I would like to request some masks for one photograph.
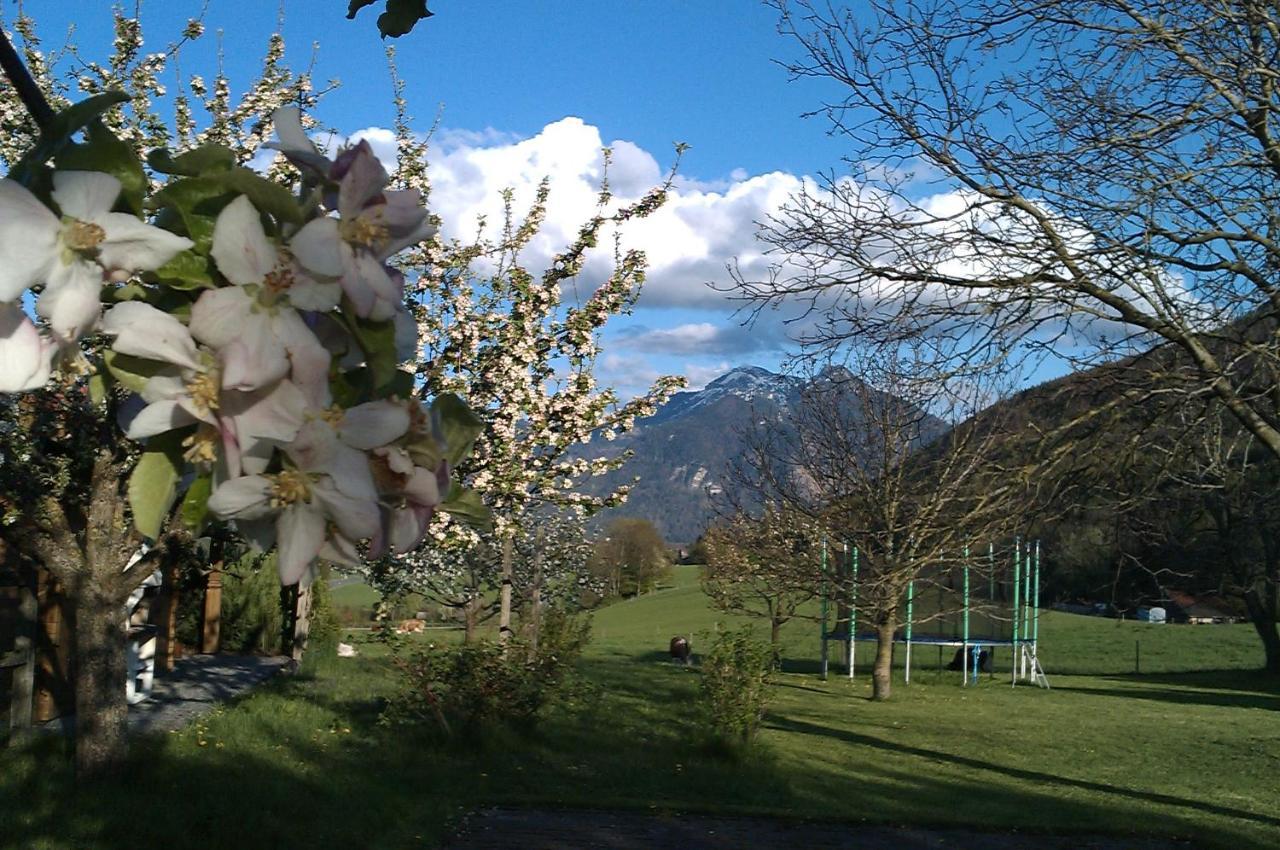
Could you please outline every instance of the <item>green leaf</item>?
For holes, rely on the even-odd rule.
[[[211,474],[203,474],[196,477],[186,492],[179,510],[182,521],[186,527],[197,533],[202,530],[208,515],[207,503],[212,492],[212,479]]]
[[[191,250],[186,250],[179,253],[154,272],[156,278],[171,288],[185,290],[200,288],[215,288],[216,284],[209,272],[207,257]]]
[[[475,441],[484,430],[485,424],[457,395],[445,394],[436,397],[432,402],[431,411],[441,429],[441,435],[445,445],[445,457],[452,466],[456,466],[469,455]]]
[[[110,91],[93,96],[70,106],[55,115],[46,131],[42,132],[35,146],[16,163],[8,176],[26,185],[29,179],[39,168],[59,154],[77,132],[97,119],[109,109],[130,99],[126,92]]]
[[[434,15],[428,10],[426,0],[387,0],[385,12],[378,17],[377,24],[382,37],[390,37],[394,38],[409,33],[420,20]]]
[[[156,171],[164,174],[190,176],[199,176],[211,173],[231,170],[236,164],[236,155],[231,149],[218,145],[206,145],[175,157],[166,149],[162,148],[151,151],[147,156],[147,162]]]
[[[483,502],[478,492],[455,484],[450,490],[448,498],[437,507],[442,510],[459,519],[477,528],[488,529],[492,524],[492,514],[490,510]]]
[[[144,196],[148,187],[146,174],[132,146],[121,140],[102,123],[96,120],[88,125],[85,143],[70,143],[55,159],[58,170],[79,170],[103,172],[115,177],[120,181],[122,189],[121,196],[131,211],[138,215],[142,212]]]
[[[395,342],[395,330],[393,321],[377,321],[362,319],[356,316],[349,302],[344,298],[344,312],[349,316],[348,327],[364,355],[366,364],[371,374],[374,393],[378,396],[388,395],[386,391],[396,379],[399,363]]]
[[[142,393],[148,379],[171,366],[161,362],[123,354],[107,349],[103,355],[104,362],[111,375],[119,384],[136,393]]]
[[[131,475],[128,484],[128,496],[136,528],[143,535],[154,540],[158,538],[165,519],[175,500],[182,462],[181,449],[181,432],[170,432],[150,439]]]
[[[215,175],[230,191],[247,196],[257,209],[273,216],[279,220],[294,223],[301,223],[303,219],[302,211],[297,200],[289,191],[246,168],[238,167],[229,171]]]
[[[109,386],[110,372],[104,373],[100,371],[91,375],[88,380],[88,385],[91,403],[95,406],[100,406],[105,402]]]
[[[171,208],[181,215],[189,230],[188,234],[199,243],[201,226],[194,218],[196,214],[213,217],[237,195],[245,195],[259,211],[267,213],[282,221],[300,223],[303,217],[301,207],[290,192],[245,168],[237,167],[230,170],[175,180],[155,194],[154,201],[158,206]]]

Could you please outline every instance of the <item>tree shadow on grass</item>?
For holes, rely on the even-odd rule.
[[[1280,679],[1259,672],[1234,670],[1220,670],[1184,673],[1134,674],[1100,677],[1095,678],[1126,685],[1114,688],[1098,687],[1064,678],[1054,682],[1058,689],[1126,699],[1140,699],[1182,704],[1217,706],[1236,708],[1257,708],[1265,710],[1280,711]]]
[[[997,773],[1017,780],[1040,783],[1050,786],[1067,787],[1132,800],[1141,804],[1157,804],[1179,809],[1243,820],[1270,827],[1280,828],[1280,817],[1250,811],[1198,800],[1190,800],[1172,795],[1121,787],[1104,783],[1070,778],[996,763],[952,753],[898,743],[844,729],[837,729],[788,717],[770,716],[767,728],[837,739],[855,745],[913,756],[932,761],[952,764],[972,770]]]

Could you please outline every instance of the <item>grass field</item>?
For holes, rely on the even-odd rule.
[[[482,743],[444,746],[377,724],[379,701],[393,686],[388,659],[379,646],[363,645],[361,658],[312,660],[302,675],[272,684],[180,733],[142,744],[127,781],[76,791],[70,783],[59,740],[0,755],[0,845],[7,847],[185,846],[242,848],[248,835],[254,845],[391,848],[434,845],[465,810],[488,803],[573,805],[781,815],[812,819],[962,826],[999,830],[1170,835],[1221,848],[1276,847],[1280,836],[1280,686],[1252,675],[1262,656],[1248,627],[1150,626],[1047,613],[1041,621],[1042,652],[1053,690],[1011,686],[1004,675],[961,689],[957,674],[930,670],[927,651],[915,659],[912,686],[897,684],[890,704],[871,703],[867,679],[812,675],[819,649],[814,624],[796,622],[785,628],[785,663],[758,750],[735,762],[712,753],[696,733],[697,674],[666,661],[665,646],[673,634],[692,634],[695,652],[707,646],[717,618],[697,589],[694,569],[679,570],[675,587],[597,612],[593,642],[581,665],[592,691],[580,703],[553,713],[531,739],[499,734]],[[1132,676],[1134,641],[1141,640],[1144,675]]]

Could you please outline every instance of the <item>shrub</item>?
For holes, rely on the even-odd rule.
[[[333,605],[327,578],[321,575],[316,577],[310,588],[312,596],[309,618],[306,650],[311,653],[335,654],[340,635],[340,625],[336,611]]]
[[[769,696],[771,675],[773,670],[773,655],[769,644],[754,638],[750,626],[738,630],[719,633],[710,652],[701,661],[701,700],[705,722],[714,739],[730,745],[748,745],[753,741],[758,731]]]
[[[564,692],[573,666],[590,637],[590,622],[564,614],[550,613],[543,624],[537,650],[524,641],[513,641],[506,647],[488,640],[466,645],[435,645],[399,655],[395,662],[401,674],[401,688],[384,713],[384,722],[395,723],[430,721],[446,734],[464,733],[471,734],[493,723],[524,729],[533,728],[543,707]]]
[[[281,650],[281,631],[283,620],[281,611],[279,579],[274,554],[265,556],[249,554],[227,563],[222,575],[222,593],[219,629],[221,650],[226,652],[278,654]],[[199,650],[206,575],[200,567],[184,570],[180,580],[179,611],[177,638],[184,646]]]

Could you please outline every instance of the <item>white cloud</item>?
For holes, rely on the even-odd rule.
[[[429,154],[432,179],[432,207],[443,217],[446,237],[472,238],[478,217],[486,219],[489,235],[495,235],[502,222],[501,190],[511,187],[518,213],[527,209],[542,178],[550,178],[551,193],[544,225],[522,260],[531,268],[543,269],[553,255],[571,243],[580,228],[596,211],[598,189],[605,170],[601,150],[606,144],[597,128],[574,116],[549,124],[531,138],[514,141],[492,131],[473,135],[441,131],[448,143],[435,146]],[[801,178],[780,172],[751,176],[736,168],[726,180],[704,182],[682,177],[676,181],[663,208],[645,220],[628,222],[622,229],[623,247],[645,250],[650,271],[640,303],[649,307],[702,307],[728,312],[735,308],[723,294],[706,286],[709,281],[727,283],[726,264],[736,259],[747,275],[765,275],[768,265],[755,238],[756,224],[774,212],[802,185]],[[608,175],[616,206],[636,200],[662,180],[664,166],[654,156],[628,140],[607,142],[614,155]],[[587,284],[604,280],[613,266],[611,234],[589,258],[583,275]]]
[[[748,326],[722,321],[688,323],[669,328],[654,329],[638,325],[629,327],[612,338],[611,344],[624,349],[669,355],[729,355],[763,351],[779,351],[787,347],[787,340],[776,326],[762,323]]]

